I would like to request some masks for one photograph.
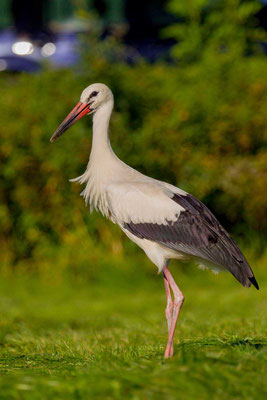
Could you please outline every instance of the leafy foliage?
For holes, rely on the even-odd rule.
[[[243,25],[255,8],[246,3],[239,4],[232,17],[228,19],[230,0],[224,8],[221,2],[201,23],[199,15],[204,3],[195,1],[190,9],[177,2],[170,3],[173,10],[182,13],[187,22],[171,29],[179,35],[183,32],[182,40],[174,49],[174,54],[184,59],[176,64],[157,63],[152,65],[140,62],[131,67],[120,60],[121,49],[108,41],[99,44],[92,40],[83,42],[84,61],[76,72],[45,70],[42,74],[16,76],[4,74],[0,77],[2,92],[0,100],[1,114],[0,134],[1,182],[0,205],[1,227],[1,252],[4,265],[24,264],[43,270],[54,261],[59,271],[72,261],[72,269],[87,270],[88,264],[122,261],[125,244],[123,236],[114,226],[95,214],[90,216],[78,194],[80,189],[77,185],[68,183],[68,179],[80,175],[85,168],[89,155],[91,138],[88,118],[83,119],[52,146],[48,139],[68,112],[77,102],[83,88],[93,82],[105,82],[115,94],[115,106],[110,129],[111,141],[115,151],[123,160],[146,174],[176,184],[198,197],[209,206],[227,228],[249,241],[260,236],[265,226],[266,170],[266,155],[265,151],[267,98],[266,57],[256,52],[247,57],[244,37],[247,32]],[[218,52],[219,38],[226,38],[230,47]],[[194,41],[186,31],[197,27]],[[185,48],[189,49],[191,42],[193,58]],[[206,40],[201,36],[207,29]],[[251,27],[252,33],[258,29]]]
[[[247,0],[216,0],[212,2],[205,0],[197,0],[185,2],[178,2],[174,0],[170,0],[168,6],[169,10],[179,17],[179,22],[171,26],[166,29],[165,35],[170,35],[178,40],[179,45],[174,48],[173,55],[178,58],[180,62],[185,63],[197,62],[206,58],[211,59],[216,63],[216,58],[236,59],[252,52],[253,54],[261,52],[260,41],[266,39],[265,33],[258,25],[254,16],[259,11],[262,6],[261,1]]]

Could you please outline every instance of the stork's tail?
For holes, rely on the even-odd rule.
[[[250,287],[252,283],[258,291],[259,290],[259,286],[251,268],[247,261],[243,255],[240,250],[240,254],[242,255],[242,262],[240,259],[237,263],[237,259],[234,268],[230,268],[230,271],[241,284],[246,287]],[[238,269],[237,267],[236,269],[237,265],[238,263]]]
[[[251,276],[253,277],[248,277],[249,281],[254,285],[257,290],[259,290],[259,286],[256,280],[255,276]]]

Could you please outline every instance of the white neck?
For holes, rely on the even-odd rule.
[[[90,157],[90,161],[98,160],[98,163],[101,158],[106,157],[110,155],[114,156],[114,154],[110,144],[109,137],[109,124],[112,111],[113,107],[113,101],[111,100],[101,106],[95,113],[93,117],[93,132],[92,145]]]
[[[86,183],[86,187],[81,194],[85,199],[86,203],[90,202],[92,208],[100,209],[104,215],[108,215],[107,211],[108,209],[104,191],[105,185],[114,182],[123,178],[130,179],[130,175],[134,176],[139,173],[126,165],[116,156],[111,147],[108,133],[109,123],[113,107],[113,98],[100,107],[95,113],[93,117],[93,135],[91,152],[89,161],[85,173],[79,177],[72,180],[81,183],[79,184]]]
[[[94,208],[101,210],[103,214],[106,214],[106,207],[104,199],[102,195],[102,184],[107,183],[110,179],[112,174],[116,173],[116,171],[121,162],[114,153],[111,147],[108,133],[109,123],[113,107],[113,101],[110,100],[99,108],[95,113],[93,117],[93,133],[91,153],[85,173],[72,181],[77,181],[82,184],[86,182],[86,186],[84,190],[81,194],[85,199],[86,203],[90,202],[91,210]]]

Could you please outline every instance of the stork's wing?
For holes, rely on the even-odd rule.
[[[165,225],[169,222],[175,222],[180,214],[180,212],[185,209],[180,205],[172,201],[173,192],[167,188],[162,187],[150,181],[135,181],[127,182],[123,182],[113,183],[108,185],[105,190],[111,213],[118,224],[122,225],[128,223],[132,223],[136,224],[141,223],[153,223],[157,225]]]
[[[251,282],[258,288],[257,284],[252,271],[241,251],[207,207],[192,195],[179,191],[175,192],[167,188],[148,181],[149,182],[135,182],[110,184],[107,190],[107,196],[110,209],[115,221],[134,235],[142,239],[146,239],[160,243],[170,248],[196,257],[227,269],[245,286],[250,286]]]

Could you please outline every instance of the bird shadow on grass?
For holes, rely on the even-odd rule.
[[[229,346],[249,346],[253,347],[257,350],[260,350],[264,348],[264,344],[259,342],[254,342],[249,339],[246,339],[242,340],[237,340],[231,343],[227,344]]]
[[[205,359],[213,362],[217,362],[225,364],[236,364],[235,360],[224,356],[234,349],[243,351],[244,352],[256,351],[260,351],[265,348],[265,344],[263,340],[259,339],[253,339],[249,338],[241,339],[234,339],[224,340],[216,338],[208,338],[203,340],[185,341],[181,343],[174,346],[174,351],[176,358],[180,359],[181,363],[187,363],[189,360],[200,361],[200,359]]]
[[[217,338],[208,338],[203,340],[185,341],[179,344],[175,345],[176,350],[178,351],[182,349],[189,349],[195,347],[199,347],[199,348],[211,346],[216,348],[217,347],[249,347],[257,349],[255,350],[260,350],[264,348],[265,342],[261,339],[254,339],[250,338],[240,339],[233,339],[225,340]]]

